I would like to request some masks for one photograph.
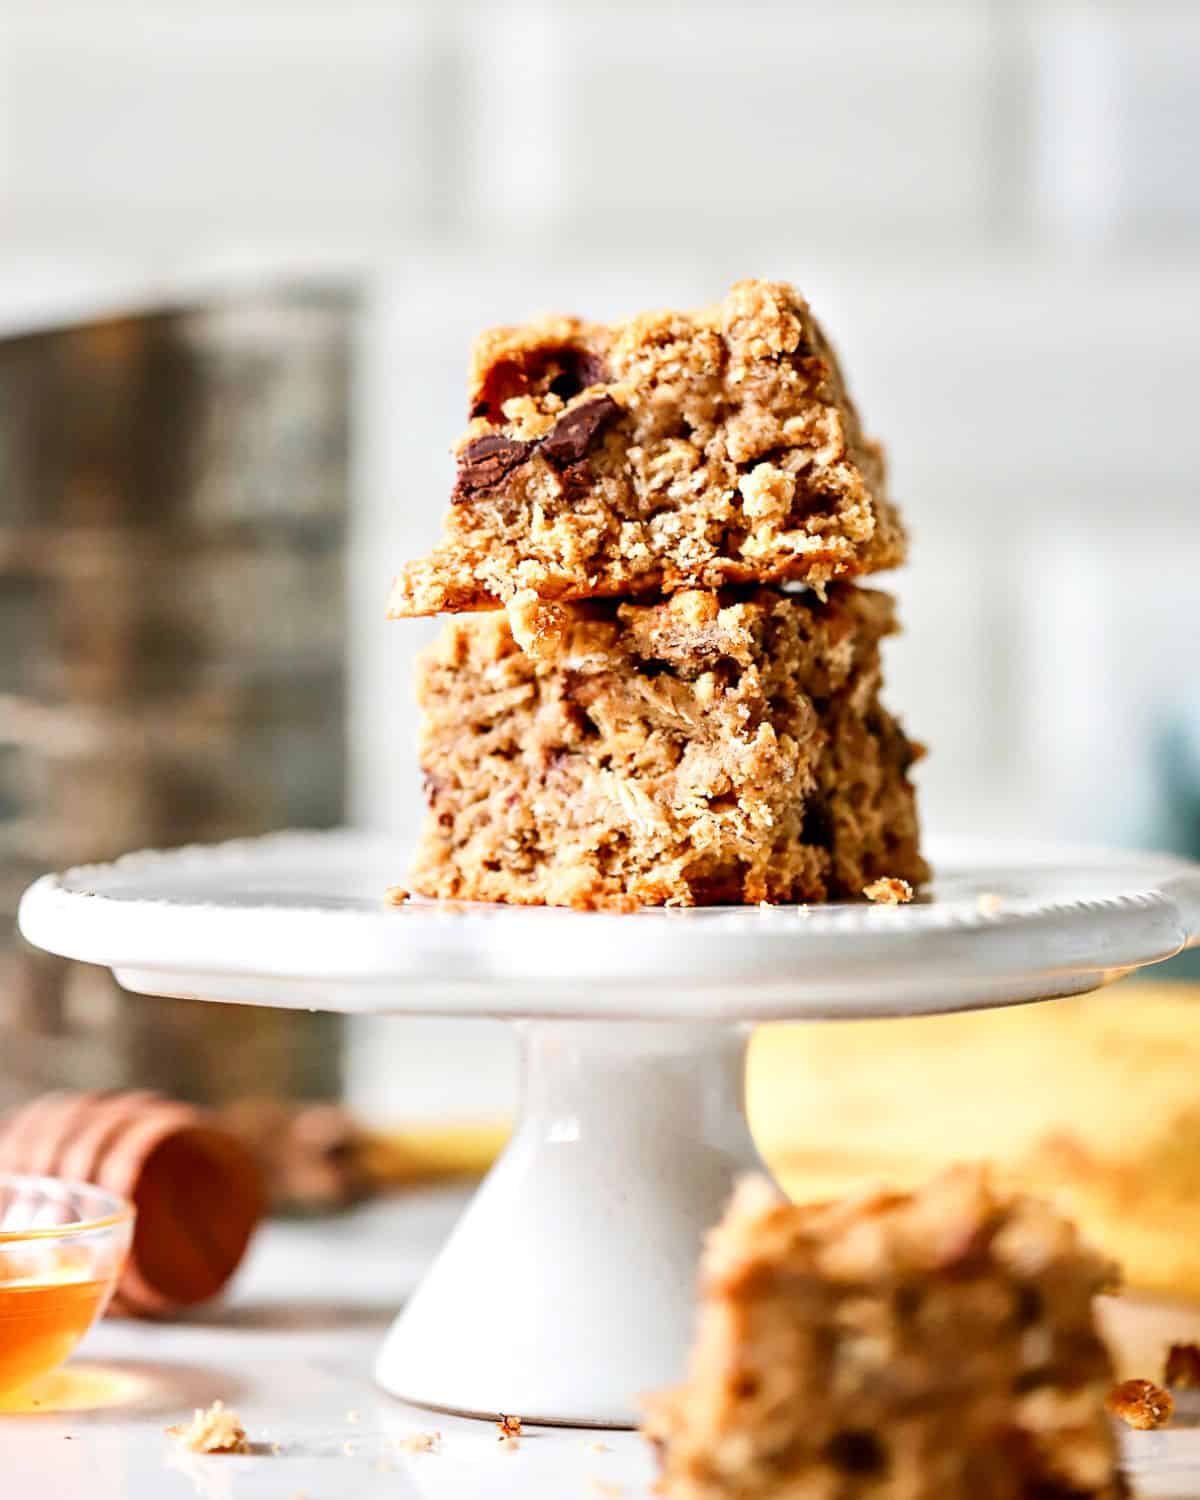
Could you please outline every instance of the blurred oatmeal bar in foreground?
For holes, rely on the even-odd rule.
[[[420,894],[437,897],[589,907],[812,901],[858,896],[872,878],[901,875],[917,886],[926,878],[908,769],[919,752],[880,703],[880,641],[895,629],[892,600],[881,592],[839,585],[825,599],[766,588],[681,592],[660,603],[516,604],[512,609],[452,619],[420,663],[417,694],[423,711],[420,754],[430,812],[409,883]]]
[[[392,617],[494,608],[526,589],[542,599],[578,599],[793,580],[814,585],[896,566],[905,559],[906,541],[898,513],[886,497],[882,451],[864,435],[834,354],[802,297],[786,283],[750,280],[737,283],[722,303],[695,311],[649,313],[608,325],[563,316],[485,333],[476,343],[471,374],[469,426],[457,446],[457,476],[443,540],[430,556],[404,567],[389,601]]]
[[[1036,1199],[997,1197],[982,1170],[957,1167],[910,1195],[874,1193],[814,1206],[791,1205],[760,1179],[745,1182],[705,1247],[698,1332],[686,1384],[649,1402],[645,1432],[660,1453],[661,1492],[675,1500],[996,1500],[1116,1500],[1126,1492],[1104,1403],[1113,1378],[1108,1354],[1093,1325],[1092,1299],[1111,1275],[1111,1265],[1082,1245],[1070,1223]]]

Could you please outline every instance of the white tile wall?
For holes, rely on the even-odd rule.
[[[489,233],[525,238],[548,232],[574,242],[633,248],[652,239],[677,246],[708,238],[727,244],[786,227],[803,240],[830,246],[884,231],[892,241],[983,237],[996,185],[990,146],[993,63],[990,8],[984,3],[868,4],[710,4],[572,5],[515,0],[488,8],[474,53],[474,224]]]
[[[1035,260],[1029,255],[996,254],[884,269],[846,264],[822,270],[813,291],[852,358],[851,370],[867,416],[890,444],[901,489],[920,525],[1009,529],[1014,517],[1088,511],[1090,526],[1130,504],[1147,505],[1180,524],[1194,514],[1192,476],[1200,459],[1200,434],[1191,416],[1200,379],[1200,280],[1192,260],[1128,256],[1116,265]]]
[[[1200,236],[1200,164],[1197,131],[1197,94],[1200,77],[1200,12],[1193,4],[1131,1],[1125,4],[1053,4],[1033,8],[1037,128],[1036,195],[1043,224],[1067,241],[1079,244],[1115,242],[1163,246]]]
[[[1013,744],[1025,762],[1024,777],[1037,796],[1033,810],[1075,836],[1086,837],[1101,826],[1110,836],[1130,842],[1156,826],[1162,813],[1156,776],[1168,733],[1200,718],[1200,538],[1194,533],[1163,538],[1131,516],[1096,537],[1043,535],[1029,572],[1027,606],[1021,612],[1012,651],[1022,667],[1022,715]]]
[[[185,240],[219,249],[249,238],[318,235],[331,219],[365,234],[403,230],[429,217],[439,102],[432,97],[431,25],[424,11],[355,8],[312,10],[260,5],[226,13],[176,6],[173,14],[134,5],[61,10],[49,3],[30,9],[7,29],[8,81],[2,103],[9,137],[8,203],[18,234],[82,235],[94,245],[166,247]]]

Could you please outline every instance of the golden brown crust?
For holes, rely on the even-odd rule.
[[[487,332],[474,347],[471,375],[471,422],[457,446],[458,478],[443,541],[430,556],[409,564],[396,579],[389,606],[392,617],[496,608],[521,591],[563,600],[790,581],[818,584],[895,566],[904,560],[906,541],[898,514],[886,497],[882,451],[863,434],[834,354],[802,297],[784,282],[746,281],[736,284],[722,304],[689,313],[657,312],[606,327],[566,317]]]
[[[509,612],[453,618],[421,661],[418,692],[423,712],[420,755],[431,810],[409,884],[427,896],[627,910],[637,905],[784,902],[857,895],[872,877],[902,871],[914,885],[926,878],[907,768],[914,752],[879,700],[879,641],[895,628],[891,599],[879,592],[847,587],[832,590],[826,601],[769,590],[684,591],[656,604],[548,604],[523,596]]]
[[[644,1429],[661,1458],[660,1493],[681,1500],[842,1500],[881,1495],[901,1500],[1028,1500],[1032,1495],[1114,1500],[1123,1492],[1114,1439],[1103,1408],[1112,1368],[1093,1324],[1091,1303],[1107,1265],[1080,1243],[1071,1226],[1035,1199],[1001,1199],[976,1168],[947,1171],[914,1195],[875,1192],[816,1206],[791,1205],[760,1180],[744,1184],[705,1248],[698,1331],[685,1384],[650,1401]]]
[[[1174,1413],[1174,1401],[1170,1392],[1145,1379],[1129,1379],[1113,1387],[1106,1399],[1107,1410],[1131,1427],[1140,1430],[1151,1430],[1167,1425]]]

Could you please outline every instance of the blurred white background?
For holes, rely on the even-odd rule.
[[[283,274],[349,275],[363,281],[352,631],[353,805],[359,821],[409,829],[418,813],[408,666],[425,629],[382,620],[390,571],[432,542],[449,487],[449,445],[464,422],[467,344],[479,327],[552,308],[599,316],[717,297],[739,275],[784,276],[801,285],[839,347],[867,424],[889,447],[894,488],[914,531],[913,564],[898,578],[908,635],[892,647],[890,701],[933,751],[921,774],[927,821],[939,827],[1181,842],[1178,816],[1164,803],[1163,749],[1200,718],[1200,8],[1189,0],[1083,4],[1006,0],[674,4],[633,0],[243,1],[7,0],[0,37],[0,316],[9,328]]]

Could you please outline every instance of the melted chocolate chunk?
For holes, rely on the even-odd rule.
[[[566,403],[591,386],[607,382],[610,376],[603,359],[589,351],[580,349],[565,349],[558,353],[562,371],[550,381],[549,389]]]
[[[531,456],[534,445],[496,435],[485,435],[469,443],[459,454],[457,474],[452,499],[455,504],[467,502],[477,494],[496,486],[514,469]]]
[[[470,407],[471,418],[483,416],[497,422],[501,420],[503,403],[510,399],[527,394],[529,387],[529,378],[521,363],[514,359],[503,359],[491,366],[485,376],[478,396]]]
[[[887,1453],[879,1437],[869,1429],[846,1429],[833,1436],[826,1448],[826,1455],[830,1463],[836,1468],[847,1474],[868,1475],[883,1473],[887,1466]]]
[[[558,470],[564,500],[571,505],[585,497],[592,484],[592,475],[586,462],[580,461]]]
[[[501,420],[503,403],[514,397],[551,391],[567,402],[591,386],[608,382],[609,374],[605,361],[588,350],[572,346],[551,345],[522,350],[497,362],[486,372],[476,399],[471,408],[471,417],[485,416],[494,421]]]
[[[563,415],[551,430],[541,441],[540,448],[546,459],[558,469],[580,462],[594,445],[599,437],[622,413],[623,409],[609,394],[602,394],[577,406]]]
[[[606,428],[623,413],[623,409],[610,395],[603,394],[584,402],[562,416],[540,441],[521,441],[493,433],[475,439],[460,452],[452,504],[469,503],[475,496],[495,488],[514,470],[540,450],[547,460],[566,477],[586,481],[587,476],[575,470]]]

